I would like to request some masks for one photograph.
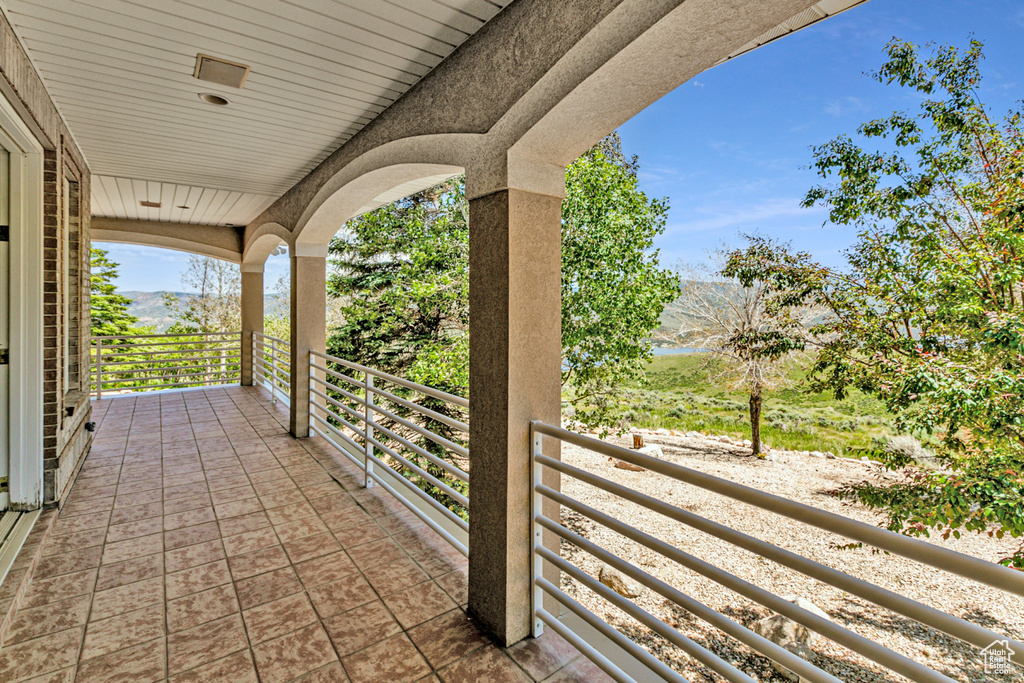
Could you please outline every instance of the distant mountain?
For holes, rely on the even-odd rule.
[[[159,334],[165,331],[175,322],[164,302],[165,291],[150,292],[134,291],[122,291],[118,293],[132,299],[132,303],[129,307],[129,313],[138,318],[138,325],[146,327],[154,327]],[[275,313],[279,307],[276,294],[265,294],[264,299],[265,314]],[[194,293],[180,292],[172,292],[178,297],[182,304],[187,304],[188,300],[195,295]]]

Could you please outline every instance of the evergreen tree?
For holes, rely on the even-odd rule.
[[[136,326],[137,318],[128,313],[128,308],[132,302],[130,298],[116,293],[117,270],[120,265],[108,259],[108,251],[92,247],[91,252],[91,280],[90,314],[92,335],[99,336],[132,335],[142,333]]]

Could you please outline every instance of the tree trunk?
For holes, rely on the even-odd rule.
[[[749,400],[749,407],[752,436],[752,451],[754,456],[762,457],[761,448],[760,427],[762,403],[762,399],[760,386],[751,392]]]

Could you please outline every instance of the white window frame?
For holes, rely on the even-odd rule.
[[[0,96],[0,131],[10,152],[10,280],[9,414],[9,485],[11,509],[29,510],[41,508],[43,500],[43,198],[43,148],[6,96]]]

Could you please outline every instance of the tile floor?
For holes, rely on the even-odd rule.
[[[466,614],[466,560],[380,488],[362,490],[354,468],[321,439],[292,439],[285,430],[286,415],[260,389],[232,387],[103,399],[93,405],[98,430],[95,443],[41,551],[41,557],[0,654],[0,681],[200,681],[261,682],[402,681],[484,682],[606,680],[603,674],[554,633],[503,650],[489,641]]]

